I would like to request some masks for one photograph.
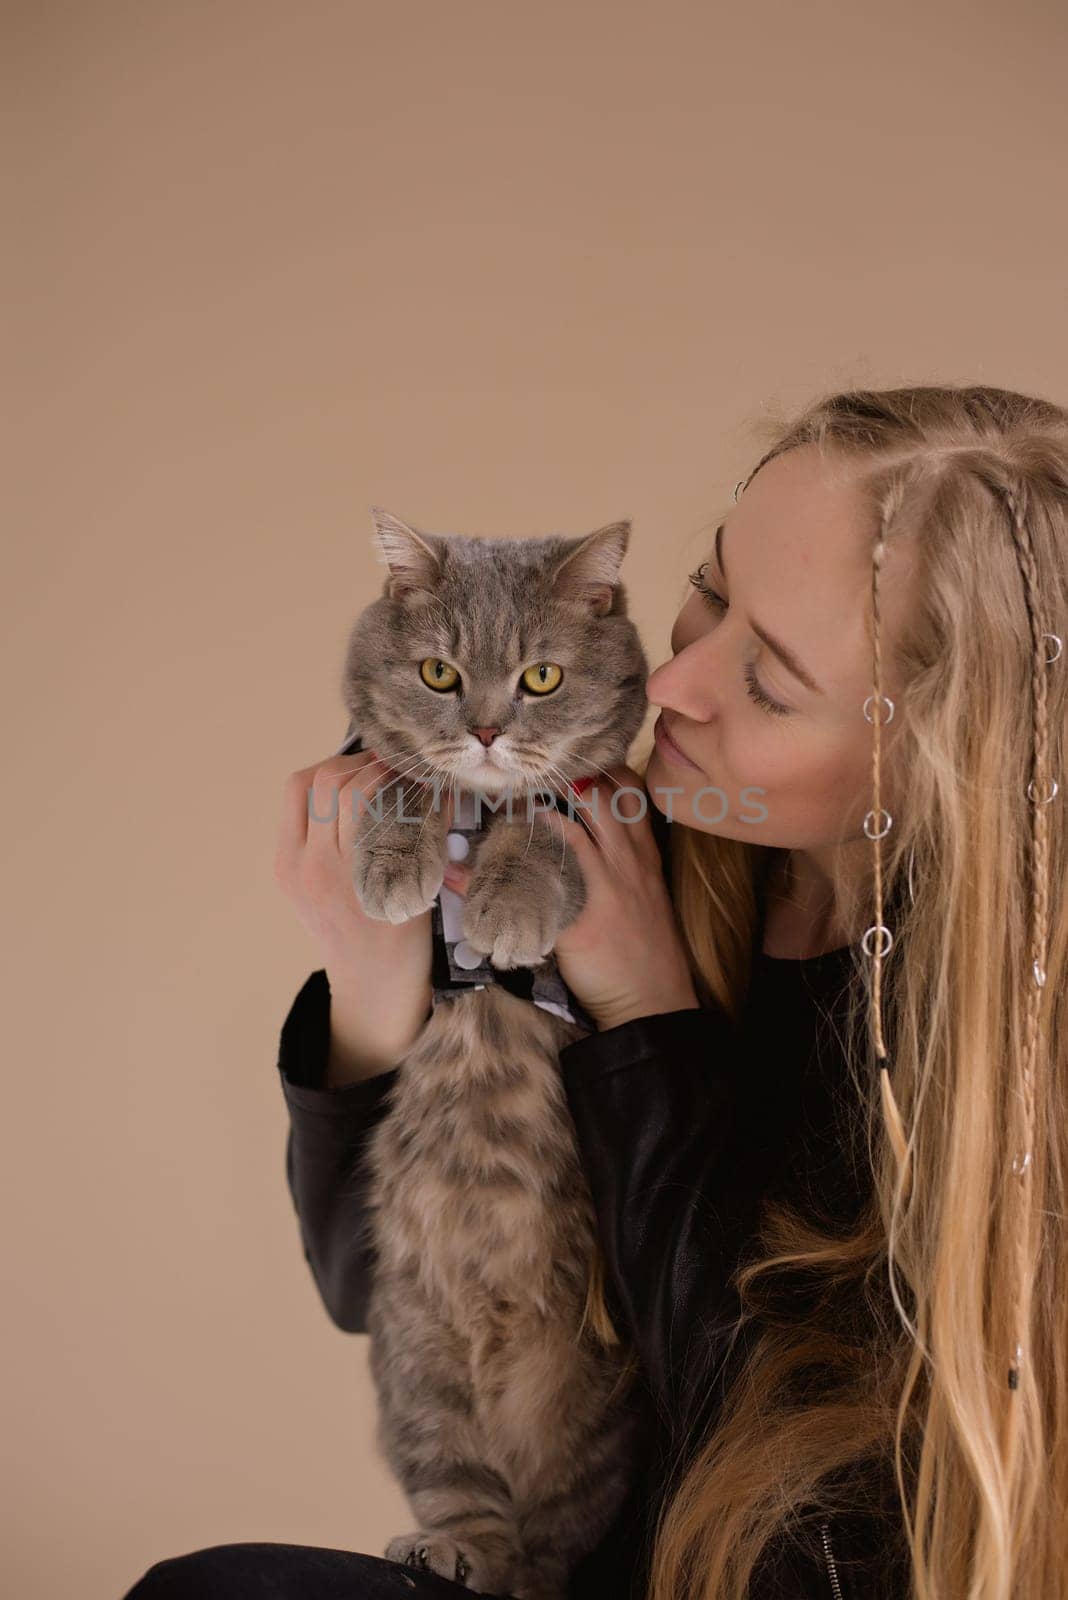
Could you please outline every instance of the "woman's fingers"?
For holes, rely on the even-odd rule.
[[[360,808],[371,801],[376,791],[399,776],[371,750],[335,756],[290,774],[286,781],[275,863],[275,877],[317,945],[335,997],[347,996],[357,1020],[353,1037],[360,1037],[360,1054],[396,1056],[400,1031],[409,1043],[425,1020],[431,964],[430,918],[428,913],[394,926],[364,913],[354,878],[354,830],[361,823]]]
[[[350,756],[334,758],[320,764],[313,775],[308,810],[307,853],[311,859],[335,857],[351,845],[359,806],[364,803],[387,778],[389,768],[370,751],[363,751]]]
[[[308,767],[291,772],[284,782],[281,814],[277,836],[274,867],[276,879],[283,885],[290,880],[306,848],[309,829],[309,790],[313,788],[316,774],[325,763],[320,762]],[[351,770],[357,756],[327,758],[334,764],[336,770]]]
[[[561,977],[601,1028],[615,1026],[634,1017],[697,1005],[685,950],[678,932],[649,815],[649,800],[639,776],[627,767],[615,767],[597,782],[596,808],[587,815],[592,828],[584,839],[571,834],[588,892],[582,912],[558,937],[555,952]],[[563,830],[583,826],[566,822]]]
[[[275,855],[275,877],[283,886],[292,880],[301,863],[310,860],[321,861],[335,856],[352,841],[352,831],[345,827],[352,810],[353,796],[370,795],[388,779],[391,770],[371,752],[359,752],[345,756],[334,756],[290,774],[284,783],[282,810]]]
[[[650,801],[640,776],[623,763],[607,770],[581,798],[581,805],[576,800],[573,810],[601,851],[608,866],[624,871],[626,861],[635,854],[646,864],[659,860],[659,853],[649,818]]]
[[[469,886],[471,875],[471,868],[458,861],[449,861],[445,867],[443,880],[446,885],[455,892],[462,895],[466,893]]]

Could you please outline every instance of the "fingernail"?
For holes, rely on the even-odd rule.
[[[592,775],[590,775],[571,782],[570,786],[574,792],[581,794],[594,783],[595,779]]]

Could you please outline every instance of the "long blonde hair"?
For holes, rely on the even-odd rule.
[[[735,1274],[743,1324],[755,1330],[742,1377],[728,1389],[713,1425],[678,1470],[656,1524],[648,1600],[744,1600],[754,1570],[783,1537],[813,1548],[820,1519],[885,1503],[864,1498],[867,1466],[889,1473],[888,1538],[901,1542],[915,1600],[1068,1600],[1068,1239],[1065,1235],[1068,1111],[1066,840],[1068,650],[1047,665],[1051,634],[1068,643],[1068,412],[1048,402],[989,387],[916,387],[825,396],[777,433],[756,467],[795,445],[814,444],[864,490],[886,571],[902,534],[918,552],[915,606],[892,649],[903,687],[892,757],[905,776],[883,851],[893,936],[882,999],[889,1049],[883,1072],[872,1034],[872,961],[859,942],[874,918],[870,889],[835,883],[840,920],[856,939],[845,1041],[855,1123],[870,1166],[871,1202],[854,1229],[767,1202],[755,1248]],[[747,989],[762,877],[775,851],[675,825],[671,870],[677,909],[701,998],[737,1017]],[[1029,779],[1038,802],[1060,784],[1037,832]],[[1019,1339],[1025,1352],[1015,1389],[1006,1372]],[[1036,926],[1042,941],[1045,984],[1033,975]],[[792,1300],[794,1316],[774,1315],[772,1305]]]

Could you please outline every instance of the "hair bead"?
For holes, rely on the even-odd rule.
[[[880,813],[888,819],[880,831],[873,832],[868,822],[878,814],[872,809],[864,817],[863,829],[867,837],[874,839],[883,837],[888,833],[892,823],[891,813],[880,807]]]
[[[880,694],[874,694],[867,697],[863,705],[863,713],[867,722],[872,723],[876,721],[888,723],[892,720],[894,713],[894,702],[887,696]],[[875,719],[868,711],[868,706],[873,702],[881,699],[889,708],[889,714],[884,718]]]
[[[879,923],[868,928],[861,941],[863,949],[869,956],[873,954],[869,941],[872,935],[878,933],[880,937],[880,945],[879,956],[884,956],[889,953],[893,943],[893,935],[891,931],[885,924]],[[886,935],[886,942],[882,942],[882,935]]]
[[[1027,789],[1028,798],[1032,800],[1035,804],[1042,805],[1048,804],[1056,795],[1058,791],[1058,785],[1056,779],[1051,779],[1052,787],[1051,793],[1041,800],[1036,800],[1034,792],[1034,783],[1032,779],[1028,784]]]
[[[1008,1387],[1013,1390],[1018,1389],[1019,1371],[1023,1358],[1022,1347],[1018,1342],[1015,1347],[1013,1364],[1009,1367],[1008,1380]]]

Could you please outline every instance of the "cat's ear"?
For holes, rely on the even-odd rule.
[[[614,588],[619,581],[619,570],[628,545],[631,523],[627,520],[607,525],[577,542],[558,564],[552,576],[552,594],[559,599],[571,600],[583,605],[595,615],[603,615],[611,610]]]
[[[387,592],[390,599],[420,604],[429,599],[441,575],[441,548],[435,536],[419,533],[382,508],[370,507],[375,529],[372,540],[378,560],[388,567]]]

